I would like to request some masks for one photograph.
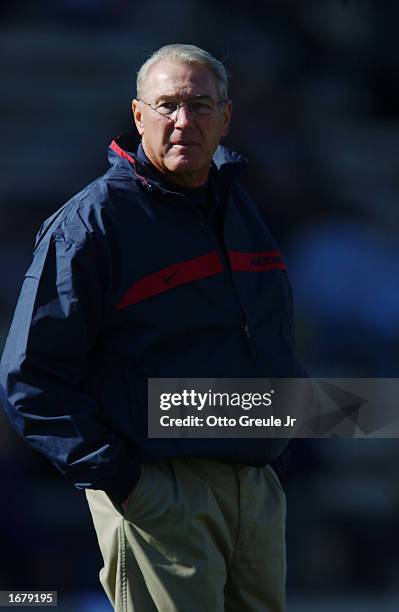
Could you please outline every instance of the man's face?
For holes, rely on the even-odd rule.
[[[196,64],[173,63],[161,60],[152,66],[148,76],[143,94],[143,98],[151,107],[139,100],[133,100],[132,107],[135,122],[142,139],[144,151],[153,165],[171,181],[181,186],[196,187],[203,185],[207,179],[213,154],[223,136],[227,134],[233,105],[230,100],[222,105],[216,105],[221,102],[217,78],[204,66]],[[199,101],[203,101],[214,109],[210,114],[201,115],[190,111],[185,103],[193,101],[194,97]],[[161,111],[177,101],[181,101],[182,105],[172,117],[167,117],[154,110],[155,106]]]

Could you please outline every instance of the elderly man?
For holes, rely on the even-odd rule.
[[[246,159],[218,144],[228,131],[233,106],[227,95],[227,77],[223,64],[196,46],[176,44],[161,48],[139,69],[136,98],[132,105],[134,120],[141,139],[137,151],[130,134],[110,144],[110,170],[63,206],[41,226],[36,242],[32,264],[27,272],[2,361],[1,388],[5,409],[18,432],[35,448],[47,456],[87,496],[104,561],[100,579],[116,611],[122,612],[282,612],[285,608],[285,495],[272,465],[282,452],[287,440],[241,439],[155,439],[147,435],[147,378],[191,377],[240,378],[297,376],[299,367],[293,351],[293,314],[285,264],[256,207],[238,180]]]

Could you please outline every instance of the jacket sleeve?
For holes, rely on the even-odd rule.
[[[102,422],[97,402],[83,390],[88,370],[90,353],[96,342],[101,326],[105,289],[107,281],[101,253],[95,240],[89,233],[78,242],[68,239],[63,232],[54,232],[37,241],[32,264],[26,274],[0,366],[0,392],[2,402],[15,429],[34,448],[49,458],[62,473],[79,489],[92,488],[105,490],[117,503],[126,498],[139,477],[140,465],[131,455],[123,439]]]

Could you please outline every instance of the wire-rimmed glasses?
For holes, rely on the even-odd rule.
[[[216,110],[225,104],[227,100],[216,102],[207,97],[196,97],[194,98],[172,98],[162,99],[153,103],[147,102],[142,99],[138,99],[143,103],[159,114],[173,121],[177,120],[178,113],[181,108],[186,108],[189,113],[194,117],[204,117],[212,115]]]

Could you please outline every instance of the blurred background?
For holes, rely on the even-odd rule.
[[[230,72],[234,114],[231,132],[225,144],[247,155],[250,163],[245,181],[284,252],[294,290],[299,354],[313,377],[399,377],[399,165],[397,147],[399,140],[399,45],[397,34],[399,3],[370,0],[217,0],[151,0],[151,5],[123,0],[21,0],[0,5],[0,57],[2,92],[0,99],[1,166],[0,207],[0,353],[4,343],[25,270],[29,264],[36,231],[43,220],[79,190],[107,169],[107,144],[121,132],[132,127],[129,102],[135,93],[135,74],[142,62],[159,46],[173,42],[197,43],[223,61]],[[291,444],[291,462],[285,478],[288,501],[288,612],[393,612],[399,610],[399,472],[399,443],[395,440],[298,440]],[[60,612],[105,612],[111,610],[97,580],[101,559],[84,496],[67,484],[49,463],[20,441],[0,413],[0,589],[58,589]]]

